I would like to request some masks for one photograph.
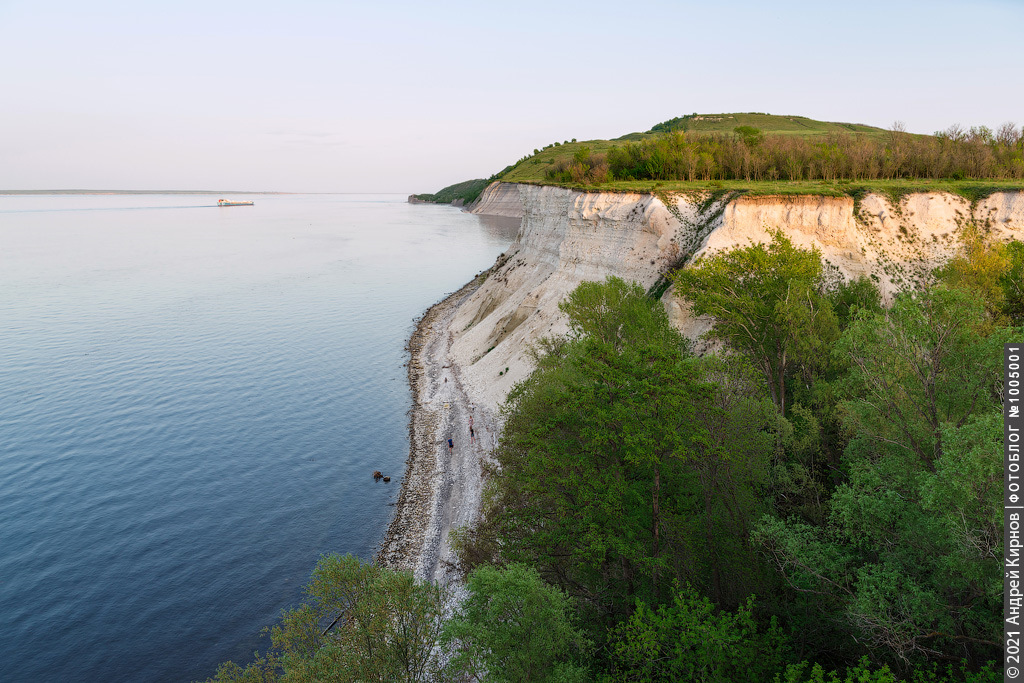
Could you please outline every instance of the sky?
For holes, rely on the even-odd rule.
[[[931,133],[953,125],[1024,124],[1024,0],[807,2],[649,1],[390,2],[162,0],[110,1],[0,0],[0,189],[195,189],[306,192],[431,192],[464,179],[487,177],[550,142],[618,137],[685,113],[764,112],[889,127],[898,119],[912,132]]]

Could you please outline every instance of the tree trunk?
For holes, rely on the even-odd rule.
[[[718,553],[712,550],[715,546],[713,528],[713,504],[712,495],[714,477],[710,472],[706,472],[707,477],[702,477],[704,493],[704,512],[705,544],[710,553],[712,577],[712,589],[715,603],[722,604],[722,594],[719,557]],[[706,465],[709,469],[713,466],[709,461]]]

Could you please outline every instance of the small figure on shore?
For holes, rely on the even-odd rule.
[[[453,451],[454,446],[452,437],[448,439],[448,443],[449,453],[451,454]]]
[[[471,443],[475,443],[475,434],[474,429],[471,425],[469,429],[471,439]]]
[[[374,471],[373,473],[373,477],[376,482],[385,476],[379,471]]]

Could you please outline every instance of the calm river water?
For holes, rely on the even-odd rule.
[[[270,644],[258,632],[297,600],[320,554],[347,551],[371,560],[391,517],[408,450],[405,345],[416,315],[490,265],[514,238],[518,221],[482,219],[449,207],[413,206],[392,195],[257,195],[253,207],[217,208],[216,197],[199,195],[0,196],[0,633],[4,634],[0,671],[2,681],[186,681],[210,677],[223,659],[244,662]],[[392,476],[391,484],[375,484],[370,474],[378,469]]]

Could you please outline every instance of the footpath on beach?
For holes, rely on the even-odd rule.
[[[472,403],[463,386],[458,365],[449,357],[452,338],[450,326],[458,308],[485,281],[485,272],[453,294],[431,307],[419,322],[407,346],[411,356],[407,370],[413,401],[409,429],[410,451],[395,514],[376,558],[378,565],[394,569],[412,570],[417,578],[445,583],[457,580],[454,564],[455,559],[448,541],[449,531],[475,522],[480,513],[482,486],[482,465],[494,448],[497,437],[495,407]],[[474,436],[469,433],[472,421]]]

